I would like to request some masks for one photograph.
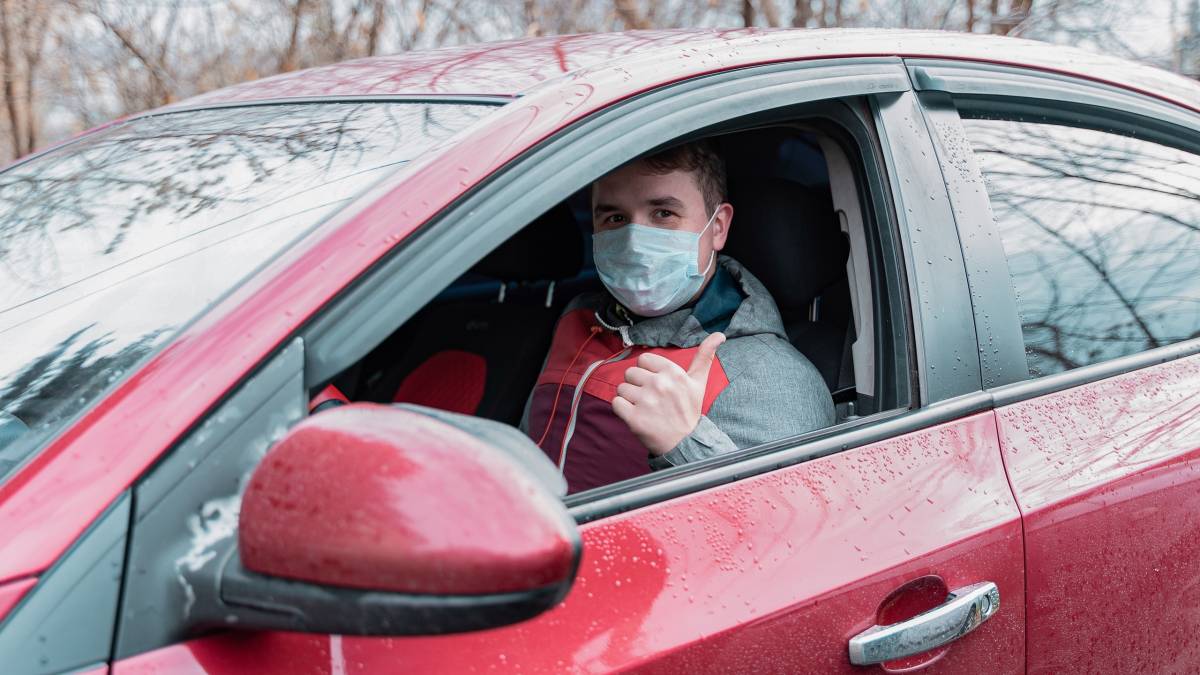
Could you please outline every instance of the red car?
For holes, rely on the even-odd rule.
[[[653,670],[676,672],[1195,672],[1200,664],[1200,260],[1200,85],[1160,71],[1059,47],[1003,38],[915,32],[696,30],[538,38],[361,60],[252,82],[109,124],[0,171],[0,672],[297,673]],[[675,142],[705,137],[724,155],[736,214],[727,250],[762,279],[780,308],[790,340],[822,373],[837,405],[835,426],[565,496],[559,472],[513,428],[537,376],[558,314],[574,294],[599,287],[587,244],[589,183],[629,160]]]

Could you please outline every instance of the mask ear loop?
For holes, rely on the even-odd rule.
[[[705,227],[697,234],[697,242],[709,228],[715,220],[717,210],[714,210]],[[702,276],[706,276],[715,261],[716,250],[712,249],[710,256],[710,259],[705,268],[700,274]]]

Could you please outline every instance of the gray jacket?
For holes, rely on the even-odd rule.
[[[834,408],[830,392],[815,367],[789,343],[776,304],[764,286],[734,259],[721,255],[718,260],[739,286],[744,297],[724,332],[727,339],[717,350],[716,359],[728,379],[692,432],[667,454],[649,459],[651,468],[657,469],[704,459],[713,455],[805,433],[834,424]],[[547,366],[552,366],[556,349],[569,357],[578,345],[563,337],[572,329],[564,323],[584,321],[601,326],[609,347],[696,348],[709,334],[687,307],[660,317],[627,319],[608,293],[592,293],[574,299],[560,320]],[[546,421],[553,387],[539,387],[535,389],[528,402],[521,429],[529,431],[531,419],[535,430],[558,427]],[[603,415],[611,405],[597,400],[588,415]],[[614,438],[611,427],[602,431],[605,438]],[[611,425],[612,420],[595,420],[596,424]],[[543,448],[554,460],[557,452]],[[574,334],[583,335],[587,333],[576,328]],[[568,380],[569,385],[578,385],[578,380]],[[580,441],[570,440],[572,449]],[[611,454],[609,447],[600,451]]]
[[[835,419],[832,397],[821,376],[811,362],[789,343],[776,303],[761,282],[731,257],[721,255],[717,260],[737,281],[746,297],[733,316],[725,333],[727,340],[717,349],[717,356],[729,381],[692,433],[666,454],[651,460],[651,467],[660,468],[703,459],[716,454],[784,438],[832,425]],[[650,346],[670,345],[689,347],[698,345],[708,334],[691,314],[689,307],[661,317],[643,319],[629,329],[630,337],[635,343]]]

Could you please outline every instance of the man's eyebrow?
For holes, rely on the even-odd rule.
[[[621,210],[616,206],[610,204],[598,203],[594,208],[594,213],[610,212],[615,211]]]
[[[652,206],[661,207],[671,207],[677,209],[682,209],[684,205],[682,201],[675,197],[671,196],[662,196],[649,199],[648,204]]]

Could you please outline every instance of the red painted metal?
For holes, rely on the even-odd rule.
[[[535,479],[509,456],[465,432],[422,414],[385,405],[356,403],[324,412],[300,422],[270,451],[255,470],[242,501],[239,524],[239,548],[245,567],[263,573],[330,585],[421,594],[484,594],[522,591],[561,583],[571,575],[574,561],[573,536],[559,500],[535,484]]]
[[[1200,613],[1200,586],[1196,583],[1200,562],[1200,356],[1194,356],[1002,408],[998,417],[1007,468],[1024,518],[1027,542],[1029,609],[1028,649],[1030,672],[1200,672]]]
[[[0,621],[2,621],[8,613],[37,582],[37,578],[32,577],[9,582],[0,586]]]
[[[351,402],[335,385],[328,385],[309,401],[309,411],[311,412],[320,406],[331,401],[339,402],[343,404]]]
[[[363,639],[280,633],[224,633],[149,653],[118,664],[117,674],[145,673],[158,663],[184,663],[208,673],[292,673],[299,663],[305,672],[479,672],[491,670],[548,673],[636,668],[660,672],[862,673],[848,662],[847,639],[875,622],[881,603],[906,582],[937,574],[952,588],[984,580],[997,582],[1003,604],[995,617],[948,649],[925,673],[1024,672],[1024,595],[1021,527],[1001,463],[993,415],[988,413],[664,502],[584,526],[584,555],[575,585],[562,605],[534,620],[490,631],[428,638]]]

